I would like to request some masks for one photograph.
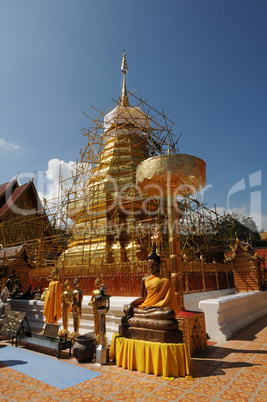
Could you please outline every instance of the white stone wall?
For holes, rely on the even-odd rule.
[[[33,330],[42,330],[45,325],[45,318],[43,315],[44,302],[29,300],[11,300],[11,306],[12,310],[22,311],[26,312],[30,327]],[[110,297],[110,310],[106,316],[106,330],[108,341],[110,343],[113,333],[118,333],[118,325],[120,324],[122,316],[124,315],[123,310],[123,306],[128,304],[136,298],[130,297]],[[196,293],[185,295],[184,300],[186,310],[197,311],[201,311],[198,305],[200,300],[203,300],[227,295],[235,292],[235,289],[223,289],[225,290]],[[84,296],[82,307],[82,315],[80,329],[80,334],[94,331],[93,310],[91,306],[88,306],[89,301],[91,300],[91,296]],[[72,316],[70,316],[69,327],[69,331],[73,333],[73,325]],[[60,330],[63,329],[62,320],[57,323],[61,325]]]
[[[216,340],[226,340],[231,338],[235,332],[243,328],[257,319],[267,314],[267,291],[263,292],[259,291],[254,292],[238,293],[231,295],[199,301],[199,308],[204,312],[205,316],[206,330],[209,337]]]
[[[206,330],[209,337],[216,340],[226,340],[232,337],[234,333],[267,313],[267,291],[261,292],[235,293],[235,289],[227,289],[223,290],[190,294],[184,296],[185,306],[186,310],[197,311],[203,311],[205,315]],[[32,330],[42,330],[45,325],[45,318],[43,315],[44,302],[39,301],[17,300],[11,300],[11,306],[12,310],[25,311]],[[109,311],[106,316],[106,327],[107,339],[110,344],[113,333],[118,333],[118,326],[123,315],[123,306],[128,304],[135,298],[129,297],[111,297],[110,302],[111,306]],[[94,331],[93,310],[87,303],[91,300],[91,296],[84,296],[83,301],[83,307],[80,330],[80,334]],[[73,325],[72,316],[70,316],[69,331],[73,332]],[[58,322],[61,326],[60,329],[63,329],[62,320]]]

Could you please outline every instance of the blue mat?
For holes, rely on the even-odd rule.
[[[64,389],[68,387],[74,386],[80,383],[100,375],[102,374],[91,370],[55,359],[29,350],[10,346],[5,346],[0,348],[0,367],[4,367],[7,366],[19,372],[27,375],[42,382],[50,385],[59,389]]]

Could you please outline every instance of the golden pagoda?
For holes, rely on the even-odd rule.
[[[104,263],[113,263],[132,262],[136,259],[135,252],[136,244],[133,239],[137,220],[144,218],[143,199],[135,185],[136,179],[136,169],[139,164],[150,156],[148,139],[150,128],[150,118],[137,106],[130,106],[126,88],[126,74],[128,70],[125,52],[124,51],[121,69],[123,77],[122,93],[117,106],[104,116],[103,129],[101,136],[101,150],[95,162],[85,157],[84,162],[90,165],[90,172],[80,197],[76,197],[68,204],[68,217],[73,221],[72,236],[67,249],[61,258],[66,266],[73,267]],[[88,137],[88,141],[93,145],[93,138]],[[150,208],[156,208],[152,201]]]

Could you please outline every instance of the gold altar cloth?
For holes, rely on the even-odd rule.
[[[184,343],[174,344],[176,343],[165,343],[144,341],[124,338],[116,334],[113,334],[110,352],[110,358],[116,360],[116,365],[125,368],[123,369],[135,370],[149,374],[161,375],[165,377],[185,377],[192,380],[192,373],[191,360],[187,353],[186,346]]]

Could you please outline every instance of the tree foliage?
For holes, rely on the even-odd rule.
[[[266,247],[266,243],[261,240],[260,235],[258,231],[255,223],[251,217],[242,216],[236,213],[228,214],[218,219],[217,227],[219,236],[224,238],[227,241],[228,238],[229,244],[234,243],[235,239],[236,234],[240,240],[246,242],[250,243],[254,247]]]

